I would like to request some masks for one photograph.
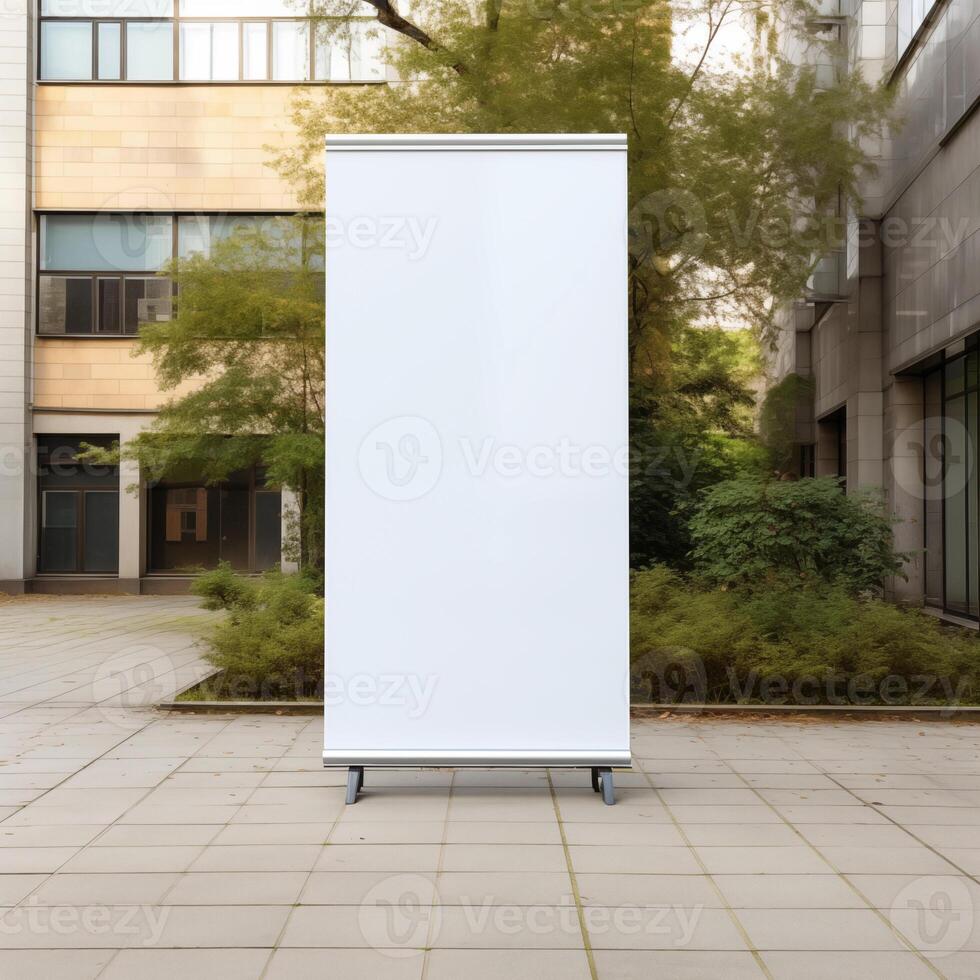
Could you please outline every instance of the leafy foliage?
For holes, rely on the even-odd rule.
[[[856,598],[840,586],[793,587],[780,582],[765,590],[711,588],[658,565],[631,575],[631,648],[635,697],[660,701],[768,701],[772,703],[897,703],[971,701],[980,696],[980,641],[917,610],[901,608],[881,600]]]
[[[768,589],[774,577],[787,579],[798,585],[821,583],[838,585],[852,592],[879,589],[885,577],[900,574],[905,556],[894,552],[891,524],[883,512],[880,498],[869,492],[862,494],[844,494],[835,478],[824,478],[780,481],[744,477],[719,483],[705,491],[690,524],[695,568],[707,581],[726,586],[758,584]]]
[[[138,350],[151,354],[160,385],[176,395],[125,451],[139,461],[148,480],[159,479],[194,464],[208,482],[217,482],[233,471],[260,464],[266,467],[267,481],[295,490],[300,502],[297,550],[304,565],[322,565],[322,478],[324,459],[324,247],[322,219],[270,218],[213,244],[209,255],[198,254],[174,260],[164,271],[175,279],[180,290],[172,320],[141,325]]]
[[[324,662],[323,599],[316,594],[317,582],[303,575],[286,575],[276,572],[266,573],[259,581],[234,575],[226,564],[199,577],[191,588],[204,599],[205,608],[228,610],[228,615],[214,630],[207,659],[224,672],[218,681],[209,682],[209,689],[216,696],[264,700],[315,697],[322,693]]]
[[[813,394],[813,380],[791,372],[778,383],[769,387],[762,402],[759,415],[759,436],[768,456],[769,468],[778,473],[792,472],[794,461],[793,455],[796,442],[796,423],[799,410],[803,410],[807,418]]]
[[[731,312],[758,326],[769,322],[773,299],[798,295],[822,246],[839,243],[841,230],[828,216],[828,202],[856,196],[857,179],[869,165],[859,138],[878,132],[888,98],[853,72],[825,91],[814,68],[790,65],[775,43],[760,58],[737,65],[712,57],[720,34],[735,18],[751,16],[770,37],[777,22],[797,25],[801,44],[821,49],[827,44],[803,32],[816,7],[801,0],[785,0],[777,5],[754,0],[697,0],[692,5],[662,0],[531,0],[484,0],[472,4],[449,0],[415,0],[408,15],[392,0],[366,0],[397,42],[388,45],[388,60],[402,82],[386,86],[304,89],[295,98],[293,116],[300,144],[275,150],[277,166],[302,192],[305,204],[316,207],[323,201],[322,153],[326,134],[350,132],[621,132],[629,135],[630,280],[630,355],[634,370],[659,374],[674,326]],[[320,33],[347,30],[342,20],[353,8],[352,0],[313,0]],[[689,30],[704,36],[703,47],[681,57],[678,43]]]

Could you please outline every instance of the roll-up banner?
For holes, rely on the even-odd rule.
[[[323,759],[326,766],[629,766],[627,386],[627,173],[624,135],[346,135],[326,138],[326,270],[327,384],[325,727]]]

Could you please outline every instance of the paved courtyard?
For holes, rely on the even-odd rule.
[[[321,770],[321,719],[306,717],[165,715],[148,706],[203,674],[195,639],[207,618],[189,599],[87,599],[17,600],[0,605],[0,975],[14,978],[320,978],[344,980],[585,980],[747,978],[859,980],[980,977],[980,885],[980,726],[948,723],[758,722],[668,718],[634,724],[635,771],[618,775],[619,803],[607,809],[589,789],[587,773],[483,771],[373,772],[357,805],[343,806],[342,773]]]

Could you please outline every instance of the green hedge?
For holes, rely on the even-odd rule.
[[[918,610],[901,608],[881,600],[855,597],[839,586],[793,587],[773,584],[754,590],[714,587],[658,566],[631,575],[631,653],[633,700],[786,703],[901,704],[975,702],[979,694],[980,639]]]
[[[297,700],[322,697],[324,666],[324,601],[317,593],[317,582],[302,575],[286,575],[271,571],[257,580],[236,575],[226,564],[216,570],[199,576],[191,590],[204,599],[205,608],[228,610],[228,616],[213,630],[207,659],[224,672],[198,692],[199,697],[220,699]]]

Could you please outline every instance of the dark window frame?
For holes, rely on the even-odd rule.
[[[114,493],[117,500],[117,513],[121,488],[119,471],[116,466],[115,487],[108,480],[105,486],[94,486],[90,483],[69,478],[63,483],[51,486],[44,485],[41,479],[36,480],[37,517],[36,550],[36,564],[37,574],[43,576],[86,575],[119,576],[119,553],[117,548],[114,570],[87,571],[84,567],[86,528],[86,493]],[[42,570],[43,559],[44,507],[44,493],[70,492],[75,494],[76,533],[75,550],[75,569]],[[80,436],[76,435],[42,434],[37,439],[80,438],[94,441],[107,439],[105,435]],[[34,455],[40,468],[39,445],[34,445]],[[73,465],[69,459],[61,459],[57,465]]]
[[[971,546],[977,554],[976,566],[980,566],[980,532],[972,543],[969,537],[970,500],[966,497],[966,515],[965,519],[966,547],[964,558],[964,576],[967,610],[951,608],[948,601],[948,558],[946,545],[948,525],[948,496],[946,490],[947,466],[946,454],[948,443],[946,434],[948,413],[947,407],[951,401],[962,399],[964,404],[964,418],[969,410],[971,394],[980,416],[980,376],[969,384],[969,374],[966,369],[966,359],[971,356],[980,359],[980,335],[975,334],[967,339],[962,352],[951,356],[943,355],[940,363],[936,369],[939,373],[940,383],[941,423],[941,449],[943,456],[941,463],[942,490],[941,499],[942,538],[943,542],[942,579],[942,609],[944,613],[975,622],[980,621],[980,608],[975,614],[969,611],[971,594],[970,551]],[[963,387],[953,394],[947,393],[946,368],[957,361],[964,361]],[[974,508],[980,513],[980,479],[974,477],[973,483],[976,496],[972,503]],[[971,482],[968,477],[966,493]]]
[[[38,270],[37,295],[36,299],[37,311],[36,336],[46,338],[85,338],[102,337],[112,339],[139,336],[139,323],[134,331],[126,329],[126,284],[131,281],[157,279],[171,283],[171,309],[176,292],[174,281],[151,272],[72,270]],[[88,279],[90,284],[92,316],[92,328],[91,332],[75,331],[41,331],[40,289],[42,280],[56,278]],[[115,329],[103,329],[99,283],[106,280],[119,282],[117,318]]]
[[[98,307],[97,280],[101,278],[136,279],[163,278],[153,271],[62,269],[41,269],[41,254],[39,246],[35,260],[34,319],[34,333],[37,338],[101,339],[115,339],[138,336],[138,332],[125,332],[123,328],[125,320],[125,283],[121,285],[120,328],[117,332],[98,331]],[[91,332],[41,332],[40,281],[47,277],[92,278],[93,328]],[[225,217],[246,217],[269,218],[303,216],[318,217],[317,212],[296,212],[279,210],[246,212],[186,210],[166,211],[139,210],[114,212],[127,216],[171,217],[171,260],[178,255],[178,227],[180,218]],[[35,213],[37,242],[40,242],[40,218],[65,214],[97,216],[106,212],[91,210],[67,212],[55,209],[39,210]],[[176,283],[171,279],[171,304],[175,301],[177,294]]]

